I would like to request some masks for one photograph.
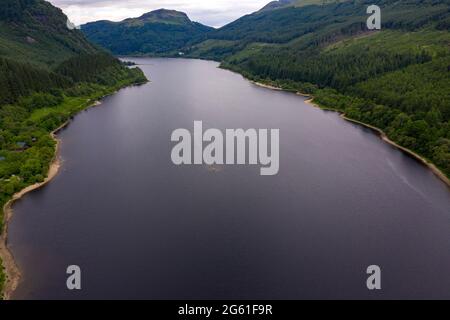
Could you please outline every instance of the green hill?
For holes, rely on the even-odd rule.
[[[214,29],[196,22],[192,22],[185,13],[171,10],[161,9],[144,14],[140,17],[127,19],[121,22],[101,21],[86,24],[82,26],[82,30],[90,40],[108,49],[115,54],[122,55],[142,54],[149,55],[158,55],[177,54],[179,49],[183,47],[192,41],[196,41],[204,39],[204,35]]]
[[[64,89],[74,85],[81,80],[109,85],[121,80],[125,77],[137,75],[137,70],[131,71],[123,66],[105,51],[90,43],[79,30],[70,30],[67,26],[67,18],[60,9],[53,7],[50,3],[40,0],[3,0],[3,6],[0,17],[0,105],[7,103],[15,103],[19,97],[28,95],[36,91],[48,91],[52,88]],[[70,61],[82,64],[83,68],[74,65],[72,69],[79,74],[75,77],[69,72],[67,66]]]
[[[282,8],[287,6],[296,5],[294,4],[298,1],[296,0],[275,0],[277,1],[272,1],[270,2],[261,9],[258,11],[260,12],[272,10]]]
[[[67,17],[63,15],[60,9],[54,7],[49,3],[44,1],[28,0],[2,0],[2,9],[0,12],[0,56],[12,58],[17,61],[30,62],[40,67],[49,69],[56,66],[63,61],[73,56],[78,53],[95,53],[100,51],[86,40],[79,31],[69,30],[66,25]]]

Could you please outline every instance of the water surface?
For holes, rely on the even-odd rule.
[[[322,111],[304,103],[304,98],[288,93],[257,87],[236,74],[218,68],[218,63],[195,60],[135,58],[152,82],[143,86],[126,88],[105,99],[102,105],[79,114],[66,130],[61,133],[63,166],[58,176],[46,187],[28,195],[14,206],[15,213],[10,225],[10,245],[24,276],[14,298],[33,298],[242,299],[359,298],[450,298],[450,190],[421,164],[385,143],[368,130],[343,120],[335,113]],[[193,129],[193,120],[202,120],[205,128],[280,128],[280,173],[275,176],[259,176],[259,166],[223,166],[217,173],[206,166],[174,166],[170,160],[172,130],[179,128]],[[382,291],[373,292],[366,289],[366,268],[373,263],[382,267]],[[82,291],[66,290],[66,266],[76,264],[82,268]]]

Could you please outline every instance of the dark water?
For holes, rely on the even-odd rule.
[[[14,298],[144,298],[159,299],[274,298],[450,298],[450,190],[422,165],[383,142],[368,130],[344,121],[336,114],[319,110],[304,103],[304,98],[255,86],[238,75],[217,68],[217,63],[193,60],[137,59],[153,82],[140,87],[127,88],[105,99],[101,106],[82,113],[61,133],[63,168],[50,185],[27,196],[15,205],[15,213],[10,228],[10,245],[25,276]],[[192,129],[194,120],[202,120],[205,128],[280,128],[280,173],[276,176],[259,176],[259,166],[224,166],[220,172],[212,172],[205,166],[174,166],[170,159],[172,131],[177,128]],[[66,289],[66,267],[73,264],[82,268],[82,290],[74,293]],[[366,289],[366,268],[374,263],[382,268],[382,290],[375,292]]]

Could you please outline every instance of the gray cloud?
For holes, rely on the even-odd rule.
[[[79,24],[99,20],[108,20],[117,21],[132,17],[136,17],[153,10],[162,8],[179,10],[187,13],[192,20],[200,22],[207,25],[218,27],[226,24],[246,14],[256,11],[265,5],[270,0],[126,0],[48,0],[53,4],[61,8],[69,17],[74,23]]]

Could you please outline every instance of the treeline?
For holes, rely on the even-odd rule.
[[[108,54],[100,52],[96,54],[83,54],[72,57],[61,64],[53,71],[39,68],[29,64],[14,61],[10,59],[0,58],[0,105],[9,104],[17,102],[20,97],[29,95],[35,92],[50,92],[54,89],[65,89],[73,86],[79,82],[88,82],[97,83],[105,85],[113,85],[122,79],[135,76],[139,71],[127,68],[120,61]],[[144,80],[143,73],[139,75]]]
[[[378,77],[359,83],[355,87],[348,89],[350,94],[359,96],[365,99],[373,101],[378,104],[398,109],[408,114],[414,114],[421,118],[426,118],[426,113],[434,109],[438,114],[435,120],[446,122],[450,120],[450,56],[438,58],[430,62],[423,64],[412,65],[406,68]],[[436,121],[429,121],[431,126]]]
[[[322,87],[331,87],[340,90],[344,90],[350,86],[362,81],[379,76],[384,73],[401,69],[413,64],[419,64],[427,62],[431,60],[431,56],[424,51],[418,54],[412,53],[405,53],[389,52],[377,50],[372,50],[330,54],[321,54],[321,52],[314,50],[308,50],[299,54],[292,51],[282,52],[275,52],[276,49],[264,51],[264,54],[259,54],[254,56],[250,59],[238,63],[238,66],[245,70],[262,78],[287,80],[291,80],[299,82],[310,82]]]
[[[19,97],[28,95],[35,91],[47,91],[51,88],[65,88],[73,84],[72,80],[59,74],[45,70],[37,68],[29,64],[18,62],[0,57],[0,105],[16,102]]]
[[[98,83],[106,85],[111,85],[123,78],[128,74],[136,71],[125,67],[120,61],[109,54],[105,53],[99,53],[97,54],[83,54],[75,56],[65,61],[56,68],[55,72],[70,79],[74,82],[89,82]]]

